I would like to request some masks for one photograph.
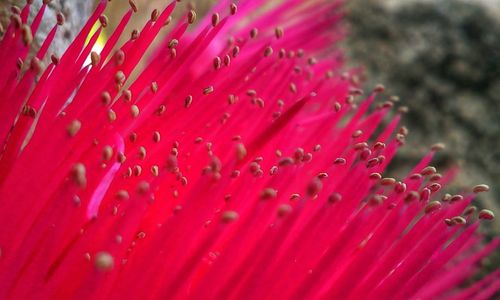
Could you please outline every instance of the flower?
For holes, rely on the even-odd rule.
[[[108,19],[102,15],[107,4],[103,0],[73,43],[61,57],[53,55],[45,68],[48,47],[56,35],[57,24],[33,58],[29,54],[31,43],[41,21],[47,0],[31,24],[27,23],[31,0],[22,10],[15,8],[0,45],[2,64],[0,79],[0,225],[0,298],[5,299],[321,299],[419,299],[476,297],[483,300],[498,291],[499,271],[464,289],[458,287],[476,271],[476,264],[498,246],[498,238],[483,247],[478,219],[493,219],[493,212],[469,206],[476,193],[489,189],[483,184],[462,195],[441,194],[440,189],[454,176],[454,170],[442,175],[429,163],[440,146],[435,146],[403,180],[381,176],[399,147],[403,145],[408,130],[399,128],[400,112],[392,113],[393,102],[387,101],[369,110],[383,86],[377,86],[366,98],[359,87],[358,70],[346,70],[341,50],[335,45],[343,36],[341,1],[289,0],[255,14],[265,1],[243,1],[239,6],[222,0],[208,17],[197,21],[192,9],[174,24],[170,17],[177,1],[170,3],[161,13],[155,10],[141,32],[133,31],[129,40],[115,52],[114,46],[137,7],[134,2],[100,53],[91,51]],[[164,25],[173,27],[134,81],[131,74]],[[100,27],[87,39],[96,21]]]

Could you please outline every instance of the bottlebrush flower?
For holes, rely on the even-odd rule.
[[[79,35],[62,56],[47,58],[47,50],[57,31],[56,25],[33,58],[29,55],[30,43],[40,24],[47,1],[31,24],[27,23],[30,5],[14,10],[0,46],[0,141],[2,145],[0,160],[0,299],[281,299],[486,299],[498,290],[499,270],[465,289],[461,284],[475,272],[477,263],[498,246],[498,239],[483,247],[478,219],[493,219],[493,212],[484,210],[476,214],[470,205],[475,193],[489,189],[483,184],[462,195],[441,195],[441,189],[453,176],[454,171],[441,175],[430,164],[437,146],[402,180],[381,177],[408,132],[399,128],[400,113],[392,114],[392,101],[370,109],[381,86],[364,98],[358,84],[355,69],[346,73],[341,51],[335,45],[343,37],[341,1],[289,0],[256,14],[266,1],[220,2],[207,17],[196,21],[196,12],[190,11],[174,24],[170,19],[176,0],[160,12],[155,10],[142,30],[133,32],[130,39],[115,52],[114,48],[136,8],[134,2],[99,54],[91,51],[107,20],[102,16],[107,2],[102,0]],[[173,27],[135,80],[129,78],[149,46],[165,25]],[[90,31],[96,22],[102,24],[86,43]],[[92,64],[83,65],[90,55]]]

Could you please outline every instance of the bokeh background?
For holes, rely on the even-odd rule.
[[[479,183],[491,185],[492,191],[479,197],[479,205],[491,209],[500,216],[500,0],[350,0],[346,8],[346,21],[350,34],[344,44],[351,66],[363,66],[366,77],[364,84],[369,90],[379,82],[386,86],[386,97],[398,94],[402,103],[411,109],[403,123],[410,129],[410,135],[397,160],[392,165],[392,172],[397,174],[407,170],[436,142],[444,142],[448,147],[438,155],[436,164],[439,168],[459,166],[463,169],[451,189],[458,192]],[[78,31],[92,9],[94,2],[89,0],[53,0],[48,14],[54,21],[55,11],[63,11],[67,20],[58,42],[54,47],[53,52],[61,53],[67,44]],[[140,9],[127,30],[140,29],[154,8],[164,8],[166,0],[136,0]],[[114,27],[128,8],[128,0],[113,0],[107,13],[110,20],[110,30]],[[25,1],[13,0],[0,0],[0,20],[5,26],[11,4],[23,5]],[[184,0],[182,6],[194,5],[200,17],[215,0],[188,1]],[[500,223],[498,219],[484,228],[489,236],[500,234]],[[53,23],[42,28],[41,36],[49,30]],[[35,0],[35,5],[40,4],[41,0]]]

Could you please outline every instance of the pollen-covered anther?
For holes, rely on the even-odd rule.
[[[33,57],[30,63],[30,68],[37,76],[41,75],[44,69],[43,64],[37,57]]]
[[[133,132],[132,131],[129,135],[129,138],[130,142],[135,143],[137,140],[137,133]]]
[[[410,181],[411,180],[420,180],[424,177],[419,173],[415,173],[409,176]]]
[[[116,84],[121,85],[125,82],[126,78],[126,77],[123,71],[120,70],[116,72],[115,76],[115,80]]]
[[[373,149],[376,150],[382,150],[386,148],[386,144],[382,142],[377,142],[373,145]]]
[[[171,39],[168,44],[168,48],[171,49],[176,48],[178,46],[179,42],[177,39]]]
[[[213,61],[213,66],[214,70],[219,70],[221,68],[222,62],[221,58],[218,56],[216,56]]]
[[[290,197],[290,201],[295,201],[299,199],[300,199],[300,194],[296,193],[292,194]]]
[[[424,211],[427,214],[429,214],[436,211],[440,209],[442,205],[441,204],[439,201],[431,201],[425,206]]]
[[[231,57],[227,54],[225,56],[224,54],[223,62],[226,67],[230,66],[231,61]]]
[[[342,200],[342,195],[339,193],[335,192],[328,196],[328,202],[332,204],[339,202]]]
[[[370,179],[375,180],[379,180],[383,177],[382,176],[380,173],[376,172],[372,173],[369,176]]]
[[[352,96],[359,96],[364,94],[364,91],[362,89],[356,88],[352,88],[349,90],[349,94]],[[350,104],[352,104],[353,98],[352,98],[350,99],[349,100]],[[347,102],[348,102],[347,98],[346,101]]]
[[[101,57],[100,56],[97,52],[93,51],[92,51],[90,56],[91,60],[91,63],[93,67],[97,66],[100,62]]]
[[[381,185],[383,186],[387,186],[394,185],[396,183],[396,179],[387,177],[388,178],[382,178],[380,182]]]
[[[108,26],[109,20],[107,16],[105,15],[101,15],[99,18],[99,22],[100,22],[102,27],[105,28]]]
[[[112,270],[114,266],[114,259],[112,255],[108,252],[104,251],[100,252],[98,252],[95,257],[95,265],[96,269],[102,272],[108,272]]]
[[[134,105],[131,106],[130,111],[131,115],[133,118],[137,118],[140,112],[138,106],[134,104]]]
[[[184,102],[184,106],[185,108],[189,108],[191,105],[193,101],[193,97],[190,95],[189,95],[185,98]]]
[[[110,93],[106,91],[104,91],[101,95],[101,103],[106,106],[110,104],[112,100],[111,97]]]
[[[117,155],[117,162],[121,163],[122,164],[126,161],[126,157],[122,152],[118,152]]]
[[[268,57],[272,55],[273,54],[273,50],[272,47],[269,46],[265,48],[264,53],[264,57]]]
[[[292,212],[292,206],[288,204],[281,204],[278,208],[277,213],[278,217],[284,217]]]
[[[188,21],[189,24],[193,24],[196,20],[197,15],[195,11],[194,10],[190,10],[188,13],[187,17]]]
[[[214,13],[212,16],[211,21],[212,26],[215,27],[219,24],[220,20],[220,15],[218,13]]]
[[[484,184],[480,184],[473,187],[473,192],[476,193],[487,192],[491,189],[490,188],[488,185]]]
[[[235,15],[237,12],[238,7],[237,6],[235,3],[231,3],[229,9],[230,9],[230,13],[231,15]]]
[[[158,143],[161,141],[161,135],[159,131],[154,131],[153,134],[153,142]]]
[[[378,194],[375,194],[369,199],[368,204],[372,206],[376,206],[381,205],[386,199],[387,201],[387,196]]]
[[[334,164],[337,165],[345,165],[346,163],[346,159],[344,158],[337,158],[334,160]]]
[[[302,161],[304,157],[305,151],[304,153],[304,149],[299,147],[295,149],[294,154],[293,156],[295,161],[298,162]]]
[[[493,212],[493,211],[486,209],[482,209],[478,214],[478,218],[482,220],[492,220],[496,217],[495,216]]]
[[[77,163],[72,167],[71,172],[71,178],[76,185],[82,188],[83,188],[87,185],[86,170],[85,165],[81,163]]]
[[[446,147],[444,143],[437,143],[433,145],[432,144],[431,149],[433,151],[441,151],[445,149]]]
[[[164,114],[166,110],[166,106],[162,104],[163,105],[160,105],[156,111],[156,115],[160,116]]]
[[[409,108],[406,106],[403,106],[399,107],[397,111],[399,112],[397,113],[404,114],[405,114],[409,112]]]
[[[477,211],[477,207],[475,206],[470,206],[466,208],[463,213],[464,216],[469,216],[476,212]]]
[[[108,161],[112,158],[113,154],[113,148],[111,146],[107,145],[103,148],[102,155],[102,160],[104,161]]]
[[[453,221],[453,225],[462,225],[466,224],[466,219],[464,217],[460,216],[456,216],[452,218],[451,219],[452,223]]]
[[[133,12],[137,13],[138,9],[137,5],[134,0],[129,0],[129,4],[131,8],[133,11]]]
[[[429,179],[429,181],[434,182],[440,181],[441,180],[443,176],[439,173],[437,173],[432,175],[431,175]]]
[[[154,9],[151,13],[150,19],[152,22],[156,22],[160,14],[158,9]]]
[[[377,158],[373,158],[367,161],[366,165],[368,168],[372,168],[378,165],[380,162],[378,158],[377,156]]]
[[[165,166],[167,171],[170,172],[174,173],[178,171],[179,169],[178,164],[178,160],[176,156],[171,154],[167,159],[166,164]]]
[[[465,198],[461,195],[457,195],[459,194],[455,195],[454,195],[450,197],[449,202],[453,202],[451,203],[461,201]]]
[[[266,188],[261,192],[260,197],[260,199],[263,200],[269,200],[277,197],[277,190],[276,190],[272,188]]]
[[[145,195],[149,192],[150,188],[150,186],[149,182],[145,181],[142,181],[138,183],[137,188],[137,193],[140,195]]]
[[[395,192],[400,194],[405,192],[407,187],[406,184],[406,183],[400,181],[395,184],[394,189]]]
[[[144,160],[146,156],[146,148],[144,146],[140,146],[138,149],[138,155],[139,159]]]
[[[409,132],[408,128],[405,126],[403,126],[399,128],[398,133],[402,135],[407,136]]]
[[[342,107],[340,103],[339,102],[335,102],[333,107],[335,112],[339,112],[340,111]]]
[[[440,190],[441,189],[441,185],[438,183],[435,182],[427,186],[428,190],[429,188],[431,192],[434,193]]]
[[[384,101],[381,105],[382,108],[392,108],[394,105],[394,103],[390,101]]]
[[[318,173],[317,177],[320,179],[324,179],[328,178],[328,173],[324,172],[319,172],[321,173]]]
[[[365,161],[372,155],[372,151],[368,148],[364,148],[366,149],[361,150],[361,152],[359,156],[361,160]]]
[[[430,189],[426,187],[425,189],[424,187],[420,193],[420,200],[426,202],[430,199],[431,194],[431,190]]]
[[[129,200],[130,197],[128,191],[123,189],[119,190],[118,190],[115,195],[116,199],[121,200]]]
[[[420,196],[420,194],[416,191],[411,191],[405,196],[404,201],[407,203],[413,202],[414,201],[419,200]]]
[[[110,108],[107,112],[107,118],[109,122],[113,122],[116,121],[117,117],[115,112],[111,109]]]
[[[277,166],[272,166],[269,171],[269,175],[273,176],[276,175],[279,169]]]
[[[153,81],[150,86],[150,89],[153,94],[156,94],[158,90],[158,83],[155,81]]]
[[[213,86],[209,86],[203,89],[203,95],[207,95],[212,93],[214,91],[214,87]]]
[[[437,172],[436,168],[432,166],[428,166],[423,169],[422,170],[420,173],[421,175],[426,176],[434,174]]]
[[[369,147],[368,144],[369,143],[364,142],[360,142],[358,143],[357,143],[353,145],[353,149],[357,151],[360,150],[362,150]]]
[[[253,39],[257,37],[258,33],[258,29],[256,28],[252,28],[254,29],[251,29],[250,33],[250,37]]]
[[[236,147],[236,153],[237,159],[241,161],[242,160],[246,157],[247,153],[247,151],[243,143],[238,143],[238,145]]]
[[[323,188],[323,184],[321,180],[319,178],[315,177],[308,185],[306,191],[308,196],[312,198],[316,197],[322,189]]]
[[[53,54],[50,57],[51,61],[54,65],[58,65],[60,63],[60,59],[57,55]]]
[[[363,131],[361,130],[355,130],[352,135],[352,138],[356,138],[360,137],[363,133]]]
[[[376,93],[381,93],[385,91],[385,86],[381,84],[377,84],[374,89],[373,92]]]
[[[308,58],[308,64],[312,66],[317,64],[318,62],[319,61],[315,58],[313,57],[309,57],[311,58]]]
[[[25,46],[30,46],[33,41],[33,35],[31,29],[31,27],[26,24],[25,24],[21,26],[21,34],[23,42]]]
[[[132,174],[137,177],[139,177],[142,173],[142,167],[139,165],[134,165],[133,169],[132,170]]]
[[[59,12],[58,12],[56,16],[57,23],[60,27],[61,26],[63,25],[65,21],[65,17],[63,13]]]
[[[276,28],[275,29],[275,35],[277,39],[281,39],[283,37],[284,33],[284,29],[282,27],[278,27]]]
[[[226,211],[224,211],[221,216],[221,221],[226,224],[231,223],[235,221],[239,218],[239,214],[236,211],[230,210]]]
[[[71,121],[69,125],[68,125],[66,129],[68,136],[73,137],[80,131],[82,125],[80,121],[76,119],[72,121]]]

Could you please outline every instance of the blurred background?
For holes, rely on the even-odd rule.
[[[386,96],[397,95],[410,110],[403,122],[410,130],[410,135],[398,158],[392,165],[392,172],[398,174],[409,169],[434,143],[445,142],[447,149],[438,155],[436,165],[440,168],[460,165],[462,171],[450,190],[458,192],[480,183],[491,185],[492,192],[479,195],[479,205],[493,210],[500,217],[500,0],[350,0],[346,9],[347,16],[346,21],[350,29],[350,35],[344,44],[351,66],[363,66],[366,74],[365,87],[369,89],[382,82],[386,87]],[[95,1],[65,0],[53,0],[47,15],[54,20],[54,11],[62,11],[67,19],[60,41],[53,49],[55,53],[61,53],[91,12]],[[167,0],[136,0],[140,9],[127,30],[140,29],[154,8],[164,8]],[[123,14],[129,7],[128,0],[113,0],[107,13],[112,30]],[[11,4],[24,5],[24,1],[14,0],[0,0],[0,20],[5,26]],[[191,1],[200,17],[214,1],[208,0]],[[498,217],[486,230],[490,236],[500,233],[500,222]],[[51,29],[52,24],[42,29],[42,35]],[[42,0],[35,0],[35,5],[39,5]],[[189,5],[186,0],[182,5]]]

